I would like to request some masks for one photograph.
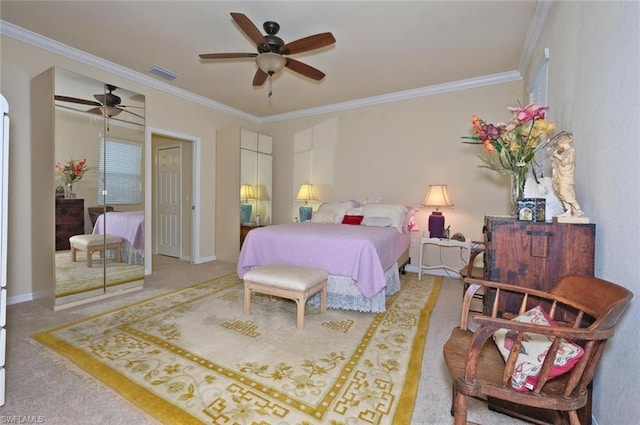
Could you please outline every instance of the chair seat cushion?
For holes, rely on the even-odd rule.
[[[243,279],[247,281],[259,283],[265,285],[286,289],[298,291],[303,291],[327,279],[327,272],[323,269],[286,265],[273,264],[271,265],[266,265],[253,268],[244,274]]]
[[[511,377],[511,384],[514,389],[521,391],[532,390],[536,384],[545,356],[554,339],[540,334],[526,333],[523,338],[520,352],[517,357],[516,366]],[[565,373],[570,370],[577,363],[584,353],[582,347],[566,340],[562,340],[549,376],[550,379]],[[548,326],[558,326],[541,306],[537,306],[512,319],[519,322],[536,324]],[[517,334],[509,332],[505,329],[500,329],[493,335],[496,344],[506,361]]]

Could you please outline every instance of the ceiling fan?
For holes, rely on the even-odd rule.
[[[142,107],[122,105],[120,97],[112,92],[119,87],[109,84],[105,84],[105,88],[108,93],[94,94],[94,97],[97,101],[59,95],[55,95],[55,100],[65,102],[93,106],[95,107],[85,111],[91,113],[106,116],[110,118],[118,115],[123,111],[139,118],[144,119],[144,117],[138,114],[125,109],[123,108],[136,108],[143,109]]]
[[[324,78],[325,74],[317,69],[289,57],[291,55],[310,51],[334,44],[336,40],[330,32],[321,33],[305,37],[286,44],[283,40],[276,35],[280,28],[279,24],[269,20],[262,25],[267,34],[263,35],[247,16],[241,13],[231,13],[232,17],[239,27],[256,45],[258,53],[217,53],[199,54],[200,59],[224,59],[255,58],[258,68],[253,79],[253,86],[262,86],[268,77],[271,77],[285,67],[306,77],[318,81]]]

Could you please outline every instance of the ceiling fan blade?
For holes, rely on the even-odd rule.
[[[296,40],[281,47],[278,51],[282,54],[295,54],[309,51],[328,46],[337,42],[331,32],[326,32],[313,35]]]
[[[102,104],[95,101],[83,99],[72,97],[57,95],[55,95],[55,100],[61,101],[63,102],[67,102],[80,104],[94,106],[102,106]]]
[[[268,76],[268,74],[258,68],[255,75],[254,76],[252,85],[256,87],[261,86],[263,85],[266,80]]]
[[[137,117],[143,119],[143,120],[145,119],[144,116],[138,114],[125,109],[123,109],[119,106],[115,109],[119,109],[117,110],[122,111]]]
[[[320,80],[324,78],[325,74],[317,69],[305,64],[301,62],[290,58],[286,58],[287,60],[285,66],[290,69],[302,75],[315,80]]]
[[[209,54],[201,54],[198,56],[202,59],[226,59],[245,58],[249,58],[258,56],[258,53],[211,53]]]
[[[247,16],[241,13],[233,13],[232,11],[231,15],[234,20],[237,24],[248,37],[258,46],[266,46],[267,44],[265,38],[258,28],[257,28]]]

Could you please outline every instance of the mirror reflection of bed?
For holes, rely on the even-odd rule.
[[[114,90],[113,86],[55,67],[55,142],[54,153],[55,161],[64,164],[71,159],[77,161],[86,158],[87,170],[81,178],[73,184],[73,195],[69,195],[67,190],[56,203],[55,302],[55,306],[65,306],[88,299],[124,290],[140,289],[144,281],[144,149],[145,131],[144,120],[125,111],[131,106],[136,115],[144,116],[144,96],[119,87]],[[60,101],[61,96],[90,100],[99,99],[101,93],[107,93],[110,88],[127,108],[111,117],[106,117],[86,105]],[[72,261],[68,237],[75,234],[91,235],[91,249],[96,250],[92,255],[91,268],[87,262],[87,249],[76,250],[76,262]],[[114,249],[104,249],[104,234],[118,236],[122,242],[119,262]],[[65,205],[74,203],[82,209],[81,217],[68,218]],[[134,158],[127,154],[124,162],[108,160],[120,148],[125,152],[135,152]],[[65,184],[63,179],[55,178],[52,185],[54,191]],[[113,163],[128,164],[124,169],[113,168]],[[69,229],[67,220],[76,221],[73,230]],[[96,240],[102,241],[101,246],[93,246]]]

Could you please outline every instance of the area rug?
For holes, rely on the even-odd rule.
[[[422,357],[430,315],[440,290],[441,277],[425,276],[419,281],[416,274],[410,273],[401,277],[402,290],[388,299],[387,312],[378,314],[333,310],[321,313],[318,307],[308,306],[302,330],[296,330],[296,306],[294,302],[257,294],[253,295],[251,315],[243,315],[243,282],[234,273],[34,335],[34,339],[74,363],[164,424],[259,424],[263,425],[364,424],[410,424],[421,369]]]
[[[100,258],[93,258],[91,268],[87,267],[86,261],[84,253],[79,253],[76,263],[71,261],[70,249],[69,250],[56,251],[55,261],[56,269],[56,297],[63,297],[102,288],[104,279],[104,260]],[[129,264],[125,262],[116,262],[115,260],[107,258],[108,278],[107,286],[110,287],[142,279],[144,278],[144,265],[140,264]],[[96,253],[93,257],[98,257]]]

